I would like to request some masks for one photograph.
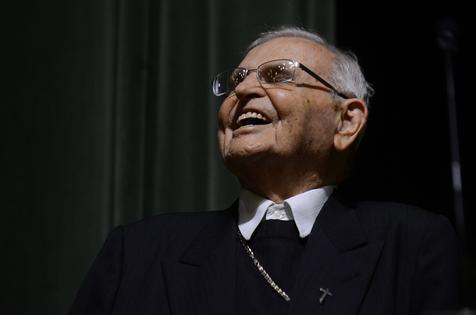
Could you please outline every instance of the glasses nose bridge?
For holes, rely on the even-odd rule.
[[[260,82],[259,76],[258,73],[258,69],[260,68],[255,68],[251,69],[245,68],[246,71],[244,76],[243,78],[235,88],[235,90],[246,81],[252,72],[256,72],[256,80],[259,84]]]
[[[244,77],[242,81],[242,82],[246,80],[249,75],[253,72],[256,72],[256,76],[259,81],[258,68],[256,68],[250,69],[246,68],[246,72]]]

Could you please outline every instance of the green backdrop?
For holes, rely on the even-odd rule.
[[[300,25],[315,29],[332,41],[334,37],[335,2],[331,0],[202,1],[192,0],[60,0],[12,4],[8,11],[7,65],[4,69],[10,78],[5,108],[9,110],[6,139],[3,143],[3,179],[8,185],[3,202],[1,231],[2,273],[1,314],[65,314],[84,275],[112,227],[162,212],[218,209],[228,206],[237,195],[238,186],[222,165],[216,146],[216,115],[219,103],[210,93],[210,84],[214,74],[239,62],[244,49],[258,33],[280,24]]]

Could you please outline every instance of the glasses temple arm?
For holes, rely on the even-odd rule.
[[[325,86],[329,88],[333,91],[338,95],[345,99],[349,99],[349,97],[344,94],[340,92],[324,79],[305,66],[303,64],[299,63],[299,67],[304,71],[320,82]]]

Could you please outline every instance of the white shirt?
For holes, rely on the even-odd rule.
[[[274,210],[272,206],[268,211],[268,207],[274,204],[274,202],[245,189],[241,190],[239,202],[238,225],[241,233],[246,240],[249,240],[259,224],[266,215],[266,219],[290,220],[294,220],[301,238],[307,237],[310,233],[317,217],[323,206],[333,191],[334,186],[325,186],[320,188],[307,191],[287,199],[283,202],[284,210]]]

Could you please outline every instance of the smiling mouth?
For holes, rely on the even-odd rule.
[[[243,113],[239,115],[236,121],[236,124],[238,128],[247,126],[264,125],[272,123],[264,116],[260,113],[251,111]]]

